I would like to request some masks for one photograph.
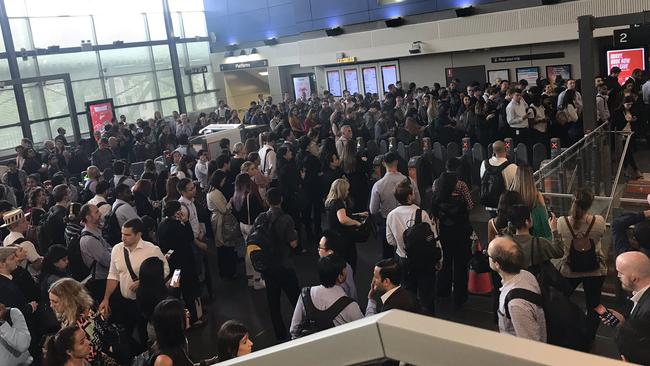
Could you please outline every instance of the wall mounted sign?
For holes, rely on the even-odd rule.
[[[340,97],[342,94],[340,79],[340,75],[338,70],[329,70],[331,71],[327,71],[328,89],[330,92],[334,97]]]
[[[207,73],[208,69],[207,65],[203,65],[205,66],[189,67],[184,69],[185,73],[185,75],[189,75],[198,74]]]
[[[644,46],[648,44],[648,36],[650,33],[650,26],[643,26],[639,27],[633,27],[626,29],[620,29],[614,31],[614,47],[620,48],[627,47],[640,47]]]
[[[104,99],[102,100],[97,100],[93,101],[85,102],[86,112],[88,117],[88,121],[90,129],[90,131],[103,131],[104,126],[112,121],[115,115],[114,108],[113,99]]]
[[[620,68],[621,72],[619,75],[619,83],[622,85],[632,74],[635,69],[645,69],[645,48],[636,48],[638,49],[615,50],[607,51],[607,65],[608,70],[615,66]]]
[[[566,64],[564,65],[552,65],[546,66],[546,76],[548,80],[555,80],[555,76],[561,76],[564,81],[571,79],[571,65]]]
[[[517,68],[516,73],[517,81],[522,80],[526,80],[530,86],[536,85],[537,79],[541,76],[539,75],[540,71],[539,67],[526,67],[524,68]]]
[[[489,70],[487,71],[488,79],[488,83],[489,81],[491,85],[496,85],[496,83],[497,79],[504,80],[510,80],[510,70],[508,69],[500,69],[498,70]]]
[[[493,57],[491,58],[491,62],[494,63],[514,62],[523,61],[537,60],[544,59],[548,59],[561,58],[565,57],[565,52],[556,52],[558,53],[553,53],[533,54],[513,56]]]
[[[377,79],[377,71],[375,67],[362,67],[362,73],[364,89],[364,93],[373,93],[373,94],[378,92]]]
[[[220,64],[220,71],[230,71],[243,69],[247,69],[263,67],[268,67],[268,60],[264,59],[265,60],[259,60],[243,62],[232,63],[224,64]]]
[[[338,63],[353,63],[357,61],[357,58],[355,57],[343,57],[341,58],[337,58],[336,61]]]

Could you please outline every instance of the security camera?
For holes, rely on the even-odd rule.
[[[413,42],[409,51],[410,54],[417,54],[421,53],[421,41],[416,41],[414,42]]]

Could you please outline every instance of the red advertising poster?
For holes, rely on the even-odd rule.
[[[608,72],[613,67],[618,66],[621,70],[619,77],[619,83],[622,84],[630,77],[635,69],[639,69],[643,70],[645,67],[645,52],[644,48],[638,48],[634,49],[614,50],[607,51]]]
[[[90,102],[86,103],[86,105],[93,131],[101,131],[106,123],[110,123],[114,116],[113,111],[113,105],[112,100],[101,100],[103,101]]]

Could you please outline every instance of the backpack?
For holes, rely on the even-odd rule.
[[[501,195],[507,188],[503,174],[503,172],[511,163],[507,161],[498,166],[493,166],[489,163],[489,159],[484,161],[485,168],[485,172],[481,180],[481,191],[480,202],[486,207],[496,208]]]
[[[91,264],[90,268],[84,263],[80,247],[80,239],[85,236],[92,236],[98,240],[101,240],[93,234],[85,230],[83,230],[80,235],[73,238],[70,241],[67,248],[68,252],[68,261],[69,259],[68,271],[74,279],[80,282],[89,276],[92,271],[94,276],[94,271],[96,264],[96,260]]]
[[[469,223],[467,207],[462,197],[453,195],[448,200],[442,201],[433,201],[433,211],[438,218],[441,227],[456,227],[464,225],[466,226]]]
[[[50,220],[60,212],[63,210],[64,216],[67,211],[65,208],[57,209],[59,206],[55,205],[44,215],[39,223],[37,230],[37,239],[41,254],[42,253],[47,253],[49,247],[53,244],[53,239],[51,233],[53,229]]]
[[[435,236],[429,224],[422,221],[422,209],[417,209],[415,216],[415,220],[414,224],[406,229],[403,234],[403,239],[408,259],[409,266],[416,270],[423,270],[429,268],[433,268],[436,262],[442,258],[442,253],[440,248],[437,244],[439,239]]]
[[[121,184],[125,181],[126,181],[127,177],[128,176],[124,175],[118,180],[117,184],[114,184],[114,179],[111,178],[109,182],[110,186],[108,191],[107,198],[108,202],[114,202],[115,198],[115,188]]]
[[[107,214],[104,219],[104,223],[102,231],[102,235],[111,246],[114,246],[121,241],[121,229],[116,214],[118,210],[124,203],[120,203]]]
[[[91,180],[87,181],[83,188],[80,192],[78,196],[78,199],[79,203],[84,204],[86,203],[94,197],[94,195],[90,189],[89,190]]]
[[[275,232],[273,229],[273,225],[277,219],[271,220],[270,213],[268,212],[261,213],[255,220],[252,231],[247,241],[247,253],[255,270],[259,272],[264,272],[269,270],[275,264],[272,262],[273,252],[273,245],[277,245],[280,243],[274,243]]]
[[[354,302],[354,300],[347,296],[343,296],[336,300],[330,307],[325,310],[318,310],[314,305],[310,293],[311,287],[304,287],[301,292],[301,296],[305,311],[305,317],[299,327],[299,337],[302,337],[313,334],[326,329],[333,328],[334,326],[333,320],[350,304]]]
[[[584,352],[588,352],[590,340],[589,333],[587,329],[587,320],[584,311],[577,305],[572,302],[565,294],[553,287],[546,287],[540,284],[541,294],[538,294],[532,291],[520,288],[511,289],[506,296],[504,307],[506,315],[510,320],[510,315],[508,306],[510,301],[514,299],[523,299],[543,308],[545,316],[547,335],[547,343]]]
[[[590,224],[585,233],[580,233],[576,234],[573,228],[565,216],[565,222],[572,236],[572,239],[567,263],[573,272],[589,272],[599,268],[599,264],[598,257],[595,250],[596,246],[592,238],[588,236],[596,220],[596,216],[593,216]]]
[[[234,247],[240,244],[243,240],[243,236],[241,231],[240,224],[236,217],[231,213],[233,212],[228,212],[223,219],[223,224],[222,228],[224,245],[228,247]]]

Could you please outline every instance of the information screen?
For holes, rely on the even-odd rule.
[[[397,80],[397,66],[395,65],[386,65],[388,66],[383,66],[381,67],[382,75],[383,86],[384,92],[388,92],[388,86],[391,84],[396,84]]]
[[[305,102],[310,97],[312,92],[311,87],[310,76],[292,76],[295,95],[296,100],[300,98]]]
[[[340,75],[338,70],[332,70],[327,72],[328,86],[330,92],[333,96],[338,97],[342,96],[341,86],[340,79]]]
[[[356,69],[346,69],[348,70],[344,70],[344,74],[345,78],[346,88],[350,93],[350,94],[354,94],[359,92],[358,81],[358,74]]]
[[[638,48],[634,49],[628,49],[607,51],[607,59],[608,67],[607,65],[608,72],[613,67],[617,66],[621,69],[621,73],[619,75],[619,84],[624,84],[626,80],[630,77],[635,69],[639,69],[643,70],[645,67],[645,52],[644,48]]]
[[[92,131],[101,131],[105,125],[111,122],[114,116],[113,109],[113,103],[112,98],[108,100],[103,100],[90,102],[86,102],[86,107],[90,122],[91,123]]]
[[[377,80],[377,73],[375,67],[367,67],[362,69],[363,80],[364,86],[364,93],[378,93]]]

